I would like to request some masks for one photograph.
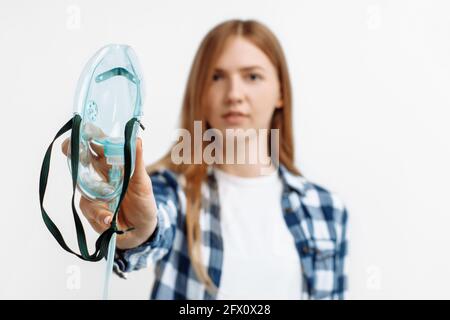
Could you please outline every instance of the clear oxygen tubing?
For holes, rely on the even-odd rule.
[[[107,260],[104,280],[103,295],[103,300],[108,300],[109,298],[110,281],[113,270],[115,252],[116,250],[116,238],[118,234],[114,233],[111,238],[108,248]],[[120,177],[121,171],[119,165],[113,164],[111,169],[109,171],[109,181],[114,182],[121,178]],[[111,212],[115,212],[117,206],[119,201],[119,195],[109,202],[109,209]]]

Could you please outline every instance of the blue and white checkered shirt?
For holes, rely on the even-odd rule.
[[[281,164],[278,171],[283,184],[281,203],[285,221],[294,239],[301,263],[302,280],[302,296],[307,299],[343,299],[346,288],[346,276],[344,272],[344,260],[347,249],[346,233],[347,211],[343,203],[337,195],[303,178],[292,174]],[[209,300],[217,298],[210,294],[196,276],[188,255],[186,227],[186,197],[182,187],[182,179],[171,171],[163,169],[150,174],[158,210],[157,215],[158,221],[156,230],[147,241],[136,248],[116,251],[114,272],[120,276],[126,278],[126,273],[146,267],[152,262],[155,266],[155,280],[150,299],[204,299]],[[221,234],[219,194],[214,172],[210,166],[208,176],[202,187],[203,198],[200,224],[202,231],[202,254],[209,276],[219,289],[223,262],[223,244]]]

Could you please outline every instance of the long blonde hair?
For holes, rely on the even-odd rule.
[[[187,129],[193,138],[194,134],[194,121],[201,121],[203,133],[207,126],[205,116],[205,90],[213,74],[214,64],[223,50],[226,42],[231,36],[240,36],[251,42],[265,53],[277,70],[280,86],[283,107],[275,109],[271,122],[271,129],[279,129],[279,162],[295,175],[301,175],[299,171],[294,164],[294,149],[292,123],[292,100],[291,87],[286,60],[282,49],[275,35],[263,24],[254,20],[230,20],[221,23],[213,28],[203,39],[193,61],[185,90],[180,119],[180,128]],[[186,196],[186,222],[189,256],[197,276],[209,292],[217,292],[217,288],[209,276],[206,269],[201,260],[201,231],[200,227],[201,197],[201,186],[207,175],[207,165],[203,160],[201,164],[174,164],[171,160],[172,149],[178,143],[177,141],[162,158],[155,163],[145,168],[149,174],[161,168],[165,168],[179,174],[184,175],[186,183],[184,189]],[[196,147],[192,138],[191,150],[201,147],[203,152],[206,143]]]

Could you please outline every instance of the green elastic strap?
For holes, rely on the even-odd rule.
[[[87,261],[98,261],[105,257],[107,258],[108,246],[111,238],[114,233],[121,234],[125,232],[133,230],[135,228],[130,228],[124,231],[117,229],[117,218],[120,206],[127,190],[131,174],[132,157],[131,152],[131,139],[135,122],[141,123],[137,118],[133,118],[128,121],[125,127],[124,166],[124,176],[122,188],[118,204],[114,213],[111,226],[98,237],[95,244],[95,252],[90,256],[87,246],[85,232],[75,206],[75,193],[78,174],[79,152],[79,144],[81,116],[76,113],[73,118],[66,123],[58,132],[46,152],[41,168],[39,190],[41,211],[44,222],[49,230],[60,245],[66,251],[75,255],[81,259]],[[76,253],[68,247],[60,231],[48,215],[43,205],[48,179],[52,148],[55,140],[72,128],[71,137],[71,152],[72,186],[73,190],[72,199],[72,210],[76,228],[78,244],[80,253]],[[142,129],[144,127],[140,124]]]

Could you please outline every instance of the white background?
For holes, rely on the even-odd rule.
[[[78,77],[88,58],[104,44],[125,43],[136,49],[146,78],[145,123],[148,129],[142,133],[146,164],[154,161],[168,149],[177,121],[188,70],[201,39],[214,25],[228,18],[255,18],[268,25],[281,41],[287,57],[294,89],[294,115],[297,163],[306,177],[340,194],[349,209],[349,299],[449,298],[450,272],[448,183],[450,176],[449,127],[450,77],[450,2],[418,0],[288,1],[14,1],[0,2],[0,55],[1,157],[0,298],[7,299],[95,299],[100,298],[105,264],[84,262],[63,251],[49,233],[41,219],[38,198],[39,171],[46,148],[59,128],[71,117],[73,97]],[[75,236],[70,207],[71,183],[67,162],[60,152],[60,141],[56,143],[46,200],[49,213],[75,246]],[[134,273],[126,282],[114,276],[111,293],[113,298],[148,299],[153,274],[150,269]],[[89,229],[91,244],[97,235]]]

